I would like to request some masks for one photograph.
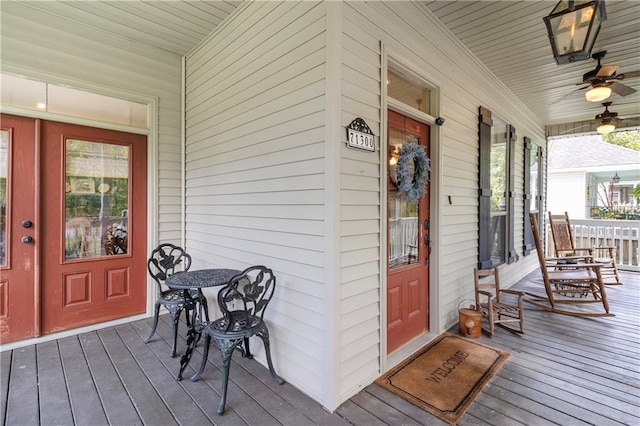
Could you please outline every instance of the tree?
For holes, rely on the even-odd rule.
[[[629,130],[627,131],[619,131],[613,132],[603,136],[603,140],[606,142],[638,151],[640,151],[640,130]]]
[[[613,184],[611,183],[601,182],[599,186],[598,193],[598,198],[600,203],[604,205],[608,211],[613,211],[615,206],[614,205],[613,194],[614,196],[613,189]]]

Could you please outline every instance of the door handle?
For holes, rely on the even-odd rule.
[[[428,252],[427,257],[431,255],[432,247],[431,249],[430,242],[430,236],[429,234],[425,234],[424,237],[424,243],[428,248]],[[426,264],[428,267],[428,259],[426,259]]]
[[[23,243],[28,244],[32,243],[33,242],[33,238],[30,236],[23,236],[21,240],[22,240]]]

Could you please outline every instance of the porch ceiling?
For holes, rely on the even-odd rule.
[[[598,63],[592,59],[565,65],[557,65],[554,60],[543,17],[549,14],[557,1],[490,1],[427,1],[427,5],[449,30],[469,48],[516,96],[522,100],[545,125],[559,124],[593,120],[595,116],[604,110],[601,104],[585,101],[584,90],[576,91],[584,73],[593,70]],[[607,51],[603,64],[619,64],[618,74],[640,70],[640,3],[636,0],[624,1],[606,0],[607,19],[603,23],[592,52]],[[640,116],[640,77],[624,80],[624,84],[636,89],[636,93],[624,97],[614,94],[607,100],[614,102],[609,110],[618,112],[620,116]],[[620,123],[620,127],[633,121],[628,119]],[[635,119],[635,126],[640,125]]]
[[[584,73],[593,69],[597,63],[592,59],[558,67],[553,59],[543,20],[556,3],[547,1],[489,1],[425,1],[426,6],[514,93],[520,98],[545,125],[590,121],[604,109],[600,104],[587,102],[583,97],[584,91],[575,91]],[[219,25],[242,1],[100,1],[87,2],[73,1],[3,2],[2,7],[23,8],[64,17],[71,25],[88,26],[111,37],[124,38],[132,42],[145,44],[184,56],[201,40]],[[623,1],[607,0],[606,4],[608,19],[604,22],[593,51],[607,50],[604,63],[620,65],[618,73],[640,70],[640,2],[633,0]],[[640,77],[623,81],[638,91],[624,98],[614,94],[610,99],[613,103],[611,110],[622,116],[640,116]],[[618,126],[640,125],[640,119],[633,120],[629,117]]]

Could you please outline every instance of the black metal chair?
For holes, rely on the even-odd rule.
[[[111,255],[126,254],[128,249],[127,232],[125,228],[120,225],[110,225],[103,234],[102,240],[104,251],[106,255]]]
[[[196,381],[203,373],[207,360],[211,338],[215,342],[221,353],[222,361],[222,384],[221,399],[217,410],[217,414],[223,414],[225,406],[230,365],[233,352],[237,349],[241,351],[244,357],[252,358],[249,348],[249,337],[256,335],[262,339],[271,376],[279,385],[285,381],[277,375],[273,366],[270,351],[269,334],[267,326],[263,319],[265,310],[273,295],[276,284],[276,279],[272,270],[264,266],[252,266],[232,278],[227,285],[218,292],[218,303],[223,317],[212,322],[207,322],[202,332],[205,337],[203,358],[199,371],[192,377],[192,381]]]
[[[145,343],[149,342],[157,328],[160,307],[163,306],[169,311],[173,324],[172,358],[176,356],[176,348],[179,322],[181,313],[185,310],[187,326],[190,326],[190,311],[196,308],[196,302],[201,303],[207,321],[209,321],[207,300],[200,289],[188,290],[187,294],[182,290],[164,289],[164,284],[167,278],[175,273],[188,270],[191,265],[191,256],[180,247],[169,243],[163,243],[153,250],[148,261],[148,271],[157,284],[157,299],[155,303],[155,312],[153,325],[149,336],[145,339]]]

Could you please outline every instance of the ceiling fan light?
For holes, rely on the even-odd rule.
[[[587,101],[594,102],[600,102],[610,97],[613,90],[609,87],[603,86],[597,86],[592,88],[585,93],[585,97]]]
[[[614,131],[615,131],[615,125],[614,125],[610,123],[604,123],[597,127],[597,133],[604,135],[608,134]]]

